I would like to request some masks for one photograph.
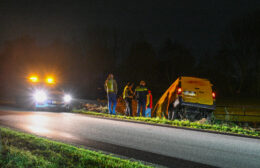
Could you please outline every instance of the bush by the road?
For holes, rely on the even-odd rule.
[[[150,167],[138,162],[136,162],[108,155],[98,152],[88,150],[83,148],[79,148],[74,146],[34,136],[30,134],[23,133],[6,128],[0,128],[1,139],[2,143],[2,147],[0,159],[0,167],[4,168],[23,167],[29,167],[27,168],[36,167],[46,168],[69,167],[82,168],[89,167],[102,168],[100,167],[113,168],[119,168],[146,167]]]
[[[239,125],[224,123],[213,123],[211,124],[207,122],[203,123],[198,121],[196,122],[191,122],[187,120],[181,120],[183,121],[177,120],[170,120],[163,118],[159,118],[139,117],[134,117],[119,115],[110,115],[105,113],[101,113],[83,110],[73,110],[73,112],[82,113],[89,115],[91,115],[103,117],[115,118],[125,120],[130,120],[143,122],[155,124],[166,124],[172,126],[178,127],[182,127],[207,130],[229,133],[240,134],[250,136],[255,136],[260,137],[260,133],[252,129],[247,129],[237,126]]]

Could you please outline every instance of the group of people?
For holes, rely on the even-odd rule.
[[[124,88],[123,93],[123,97],[126,106],[125,113],[128,116],[133,116],[132,102],[134,98],[135,99],[137,100],[137,116],[140,116],[140,112],[141,113],[143,117],[151,117],[152,101],[152,94],[150,90],[149,91],[146,85],[145,81],[140,81],[140,85],[136,87],[134,91],[133,92],[133,88],[134,84],[129,82],[127,84]],[[109,114],[115,115],[116,114],[117,96],[118,91],[116,79],[115,81],[113,74],[109,74],[104,86],[107,93]]]

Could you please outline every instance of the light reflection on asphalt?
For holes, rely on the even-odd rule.
[[[35,113],[35,114],[32,115],[25,118],[27,124],[22,126],[23,128],[29,132],[34,133],[41,136],[53,137],[62,137],[76,140],[79,139],[71,134],[59,131],[56,131],[52,129],[47,129],[53,121],[51,117]],[[61,120],[65,119],[67,114],[66,113],[62,113],[60,118]],[[63,116],[65,117],[62,117]]]
[[[47,125],[49,121],[49,117],[46,117],[42,115],[36,114],[33,115],[26,118],[24,119],[27,120],[29,124],[30,123],[27,127],[26,125],[26,129],[31,132],[42,135],[45,134],[51,134],[51,131],[45,128]]]

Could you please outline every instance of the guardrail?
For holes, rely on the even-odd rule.
[[[231,106],[219,105],[221,106],[217,106],[215,112],[214,110],[214,115],[216,119],[220,120],[236,122],[241,122],[256,123],[260,123],[260,106],[256,106],[238,105],[229,105]]]

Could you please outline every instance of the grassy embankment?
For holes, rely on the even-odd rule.
[[[67,167],[73,167],[77,168],[84,167],[93,167],[98,168],[103,167],[110,168],[120,168],[145,167],[149,167],[141,163],[119,158],[109,155],[104,154],[99,152],[91,151],[83,148],[79,148],[74,146],[50,140],[44,138],[40,138],[29,134],[23,133],[6,128],[0,128],[1,141],[2,145],[0,159],[0,167],[4,168],[25,167],[31,168],[32,167],[50,168]]]
[[[171,121],[166,119],[156,118],[136,117],[132,117],[120,115],[110,115],[105,113],[101,113],[83,110],[84,109],[76,110],[74,108],[73,112],[87,114],[87,115],[91,115],[103,117],[115,118],[125,120],[130,120],[143,122],[155,124],[166,124],[172,126],[178,127],[182,127],[198,129],[208,130],[221,132],[239,134],[251,136],[255,136],[260,137],[260,132],[258,132],[252,129],[246,129],[238,126],[232,123],[213,124],[197,122],[191,122],[187,120],[180,121],[178,120]]]

